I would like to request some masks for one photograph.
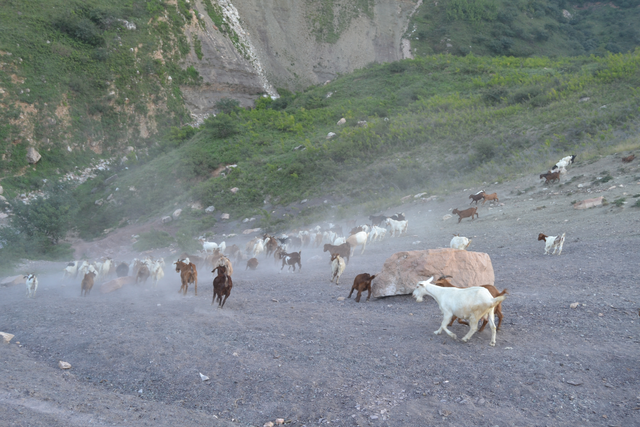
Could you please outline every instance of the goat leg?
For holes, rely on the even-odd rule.
[[[457,339],[457,335],[448,330],[447,327],[448,322],[451,320],[452,314],[450,313],[448,314],[444,314],[444,316],[440,327],[436,332],[435,330],[434,334],[439,335],[444,330],[449,336],[455,340]]]
[[[478,328],[478,323],[479,319],[472,315],[469,320],[469,324],[470,328],[469,331],[462,339],[463,342],[466,342],[477,332]],[[491,317],[493,314],[493,309],[490,314]]]
[[[351,291],[348,297],[349,298],[351,298],[352,295],[355,289],[356,288],[352,287]]]

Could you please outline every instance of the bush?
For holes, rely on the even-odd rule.
[[[395,73],[401,73],[407,70],[408,66],[405,62],[400,61],[396,61],[391,63],[388,68],[390,72]]]
[[[240,128],[236,118],[234,118],[226,114],[220,114],[214,117],[210,117],[205,120],[205,127],[212,132],[213,136],[217,138],[223,139],[234,135],[240,133]]]
[[[139,238],[137,242],[133,244],[133,248],[138,251],[144,251],[154,249],[165,248],[176,241],[167,233],[163,231],[156,230],[152,230],[146,233],[141,233]]]
[[[215,103],[216,111],[226,114],[230,114],[240,108],[240,104],[238,100],[227,98],[222,98]]]

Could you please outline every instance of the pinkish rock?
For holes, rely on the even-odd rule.
[[[489,255],[485,253],[466,251],[447,248],[400,252],[394,254],[385,261],[382,272],[377,274],[372,284],[372,293],[374,297],[380,297],[396,295],[411,294],[419,281],[424,281],[434,275],[436,279],[443,275],[449,275],[453,277],[449,279],[454,286],[463,287],[479,286],[487,284],[494,284],[495,276]]]
[[[573,205],[574,209],[585,209],[598,206],[601,206],[603,202],[603,197],[602,196],[595,198],[591,199],[587,199],[580,202],[578,202]]]

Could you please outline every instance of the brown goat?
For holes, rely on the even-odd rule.
[[[387,216],[383,215],[380,215],[376,216],[370,215],[369,218],[370,221],[372,221],[372,226],[378,226],[387,219]]]
[[[275,237],[265,234],[263,238],[268,239],[265,245],[265,256],[267,257],[272,254],[276,250],[278,246],[278,242],[275,238]]]
[[[630,155],[622,158],[622,162],[624,163],[628,163],[632,162],[635,158],[635,155],[633,154]]]
[[[481,191],[475,194],[470,195],[469,198],[473,200],[469,203],[471,204],[474,202],[475,202],[477,206],[478,201],[479,201],[483,199],[485,193],[484,190],[481,190]]]
[[[482,285],[481,287],[486,288],[491,294],[495,298],[503,295],[508,293],[506,289],[499,293],[496,287],[492,285]],[[447,278],[451,278],[453,276],[441,276],[434,284],[438,286],[445,287],[456,287],[447,280]],[[501,309],[501,302],[495,308],[495,313],[498,317],[498,324],[496,330],[499,330],[503,317]],[[458,323],[463,324],[469,326],[469,323],[465,320],[460,319],[455,316],[453,316],[448,326],[450,327],[457,318]],[[483,323],[477,332],[481,332],[485,327],[488,322],[488,319],[483,319]]]
[[[484,199],[482,204],[483,206],[486,201],[494,201],[499,202],[499,200],[497,194],[497,193],[488,194],[484,193],[483,194],[483,199]]]
[[[288,253],[284,252],[280,254],[282,261],[282,266],[281,271],[285,265],[289,265],[289,271],[293,265],[293,271],[295,272],[296,268],[295,265],[298,264],[299,266],[299,270],[301,270],[301,251],[297,252]]]
[[[356,276],[350,293],[348,297],[350,299],[355,289],[357,291],[357,295],[355,299],[356,302],[360,302],[360,298],[363,292],[368,290],[368,295],[366,301],[370,300],[371,292],[371,284],[372,280],[377,276],[375,275],[370,275],[367,273],[363,273]]]
[[[256,269],[259,263],[257,259],[256,258],[252,258],[247,261],[247,265],[245,271],[249,269],[254,270]]]
[[[94,279],[97,275],[93,272],[89,272],[85,274],[83,279],[81,283],[81,296],[88,296],[94,284]]]
[[[182,261],[184,260],[178,260],[176,263],[176,272],[179,272],[181,276],[181,282],[182,284],[179,293],[182,292],[185,297],[188,290],[188,285],[193,282],[195,286],[195,294],[197,297],[197,269],[195,264],[191,263],[187,264]]]
[[[327,250],[330,254],[338,254],[344,259],[346,263],[348,263],[351,250],[351,246],[346,242],[340,245],[325,244],[323,252],[327,252]]]
[[[560,179],[560,175],[561,175],[560,171],[555,171],[557,172],[548,172],[540,175],[540,179],[545,178],[545,184],[556,181],[556,179],[559,183]]]
[[[459,220],[458,223],[460,223],[463,218],[471,217],[472,221],[474,219],[474,215],[479,218],[479,214],[477,214],[477,207],[472,207],[474,208],[469,208],[462,211],[459,211],[457,208],[452,211],[453,214],[457,214],[459,216]]]
[[[136,276],[136,280],[135,282],[137,285],[140,281],[141,282],[145,285],[147,280],[150,276],[150,272],[147,266],[146,265],[142,265],[139,269]]]
[[[350,230],[350,235],[353,235],[359,232],[364,231],[364,228],[362,226],[358,226],[353,228]]]
[[[218,266],[211,272],[213,273],[217,270],[218,272],[216,276],[213,281],[213,295],[212,306],[215,302],[217,297],[219,304],[219,308],[223,308],[224,304],[229,296],[233,285],[231,277],[226,274],[226,268],[223,266]],[[224,295],[224,301],[222,298]]]

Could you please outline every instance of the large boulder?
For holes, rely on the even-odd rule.
[[[130,285],[135,283],[136,278],[133,276],[124,276],[110,281],[103,284],[100,288],[100,292],[103,294],[109,293],[121,288],[125,285]]]
[[[603,199],[604,199],[601,195],[600,197],[589,199],[584,200],[580,202],[578,202],[573,205],[574,209],[587,209],[593,207],[601,206],[603,203]]]
[[[18,276],[13,276],[7,277],[1,280],[0,281],[0,286],[5,287],[7,287],[26,283],[26,280],[24,275],[16,275]]]
[[[374,297],[380,297],[398,295],[411,294],[419,281],[426,280],[434,275],[436,279],[442,275],[451,275],[450,281],[454,286],[463,287],[479,286],[487,284],[494,284],[495,277],[489,254],[448,248],[438,249],[400,252],[394,254],[385,261],[382,272],[377,274],[372,284],[372,293]]]

